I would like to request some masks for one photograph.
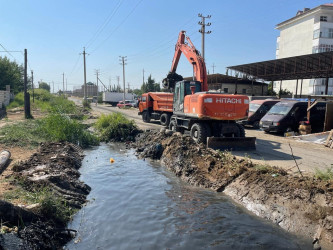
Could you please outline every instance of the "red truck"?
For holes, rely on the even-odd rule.
[[[139,103],[139,113],[137,114],[142,115],[142,117],[143,121],[148,123],[151,119],[158,120],[160,121],[161,125],[165,126],[169,126],[170,120],[171,115],[172,117],[173,107],[173,93],[157,92],[149,92],[143,94]]]

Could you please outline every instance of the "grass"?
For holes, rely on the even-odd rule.
[[[25,120],[27,121],[20,122],[13,124],[9,124],[1,128],[0,133],[0,142],[6,145],[13,146],[33,148],[37,147],[41,142],[45,141],[45,134],[40,129],[40,121],[32,120]]]
[[[107,115],[102,114],[95,124],[95,127],[99,134],[101,140],[104,141],[133,141],[136,135],[139,131],[133,120],[130,120],[120,113],[115,113]]]
[[[318,169],[317,168],[315,172],[315,176],[317,179],[324,180],[333,180],[333,165],[332,167],[323,171],[322,171]]]
[[[85,147],[92,145],[98,145],[99,141],[97,137],[89,132],[84,125],[82,125],[78,120],[83,120],[83,115],[74,102],[68,100],[63,97],[56,96],[51,94],[47,91],[42,89],[37,89],[34,91],[35,101],[32,105],[36,108],[39,108],[43,111],[47,111],[48,115],[44,118],[37,120],[31,120],[17,123],[13,125],[8,125],[2,128],[0,132],[0,143],[3,143],[7,145],[33,148],[38,146],[40,142],[48,141],[69,142]],[[24,103],[23,93],[19,93],[14,100],[9,106],[9,108],[13,108],[17,106],[22,106]],[[73,119],[68,115],[70,114]]]
[[[34,101],[33,103],[32,90],[30,90],[30,103],[33,108],[38,108],[45,112],[57,113],[66,114],[78,114],[79,110],[73,102],[66,99],[62,96],[58,96],[54,95],[43,89],[34,89]],[[15,96],[14,100],[9,104],[7,108],[10,109],[18,107],[24,107],[24,96],[23,91]]]
[[[85,126],[78,121],[74,119],[70,119],[68,116],[60,114],[52,114],[52,113],[45,118],[41,119],[41,124],[40,129],[47,139],[53,141],[65,141],[73,143],[81,146],[82,147],[87,147],[91,145],[98,145],[99,141],[97,137],[86,130]]]
[[[59,222],[64,224],[70,220],[73,215],[77,210],[72,208],[67,204],[65,200],[54,194],[50,188],[44,187],[34,187],[30,190],[26,190],[19,184],[16,189],[6,192],[3,196],[4,200],[10,202],[17,201],[24,204],[28,205],[35,204],[39,204],[37,207],[35,212],[41,215]]]
[[[84,125],[82,125],[79,121],[72,119],[65,115],[51,113],[44,118],[37,120],[29,120],[13,124],[9,124],[0,129],[0,143],[11,146],[34,148],[38,146],[41,142],[52,141],[62,142],[64,141],[73,143],[85,147],[93,145],[98,145],[99,141],[97,137],[86,130]]]

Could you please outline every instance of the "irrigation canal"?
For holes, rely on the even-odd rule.
[[[165,170],[158,164],[136,158],[133,150],[127,150],[118,145],[102,145],[87,152],[81,170],[81,180],[92,187],[92,191],[88,197],[89,203],[78,212],[68,227],[79,231],[77,237],[67,245],[65,249],[152,249],[312,249],[311,241],[298,238],[284,231],[271,223],[257,217],[248,212],[234,203],[225,195],[208,190],[190,186]],[[116,162],[110,163],[111,156]]]

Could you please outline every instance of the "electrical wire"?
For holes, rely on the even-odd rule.
[[[101,45],[103,45],[113,34],[128,18],[136,9],[143,0],[139,0],[141,1],[138,1],[136,5],[134,7],[129,13],[116,28],[111,32],[108,37],[96,47],[91,53],[93,53],[101,47]]]
[[[69,75],[70,76],[71,76],[78,64],[81,56],[81,54],[79,54],[79,56],[76,62]]]
[[[93,43],[98,37],[105,28],[107,26],[114,16],[124,1],[125,0],[119,0],[117,4],[116,5],[115,9],[113,9],[113,10],[105,20],[103,24],[100,26],[92,37],[88,42],[86,46],[84,47],[88,48],[90,45],[94,44]]]
[[[0,45],[4,50],[6,52],[12,57],[16,60],[16,58],[4,47],[1,43]]]

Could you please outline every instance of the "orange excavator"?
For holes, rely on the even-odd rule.
[[[186,130],[190,131],[190,134],[194,141],[206,143],[213,148],[220,148],[220,146],[233,144],[235,148],[244,146],[247,148],[251,148],[255,147],[255,138],[245,138],[245,132],[243,126],[235,122],[247,117],[249,109],[249,100],[247,96],[243,95],[239,95],[225,94],[217,92],[210,92],[208,89],[206,68],[204,60],[189,38],[184,31],[180,31],[172,64],[171,70],[167,76],[163,81],[164,88],[173,89],[173,114],[170,119],[169,128],[174,131],[183,132]],[[182,77],[176,73],[177,66],[182,52],[193,67],[193,71],[195,80],[191,81],[184,81]]]

